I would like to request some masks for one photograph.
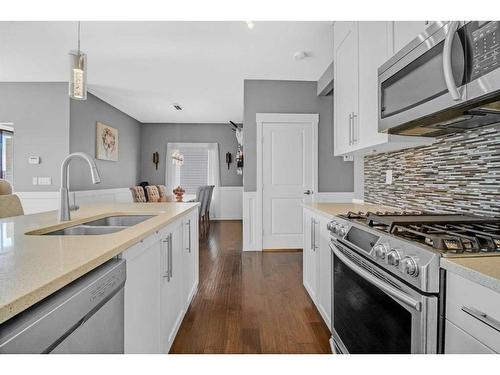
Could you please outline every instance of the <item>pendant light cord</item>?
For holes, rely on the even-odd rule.
[[[78,21],[78,53],[80,56],[80,21]]]

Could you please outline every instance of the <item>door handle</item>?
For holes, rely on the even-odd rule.
[[[313,193],[313,191],[309,189],[304,191],[304,195],[312,195]]]
[[[457,101],[461,100],[461,96],[458,89],[457,89],[453,75],[452,64],[451,57],[452,59],[452,46],[455,34],[457,30],[459,25],[459,21],[451,21],[449,24],[449,29],[446,35],[444,43],[443,52],[443,71],[446,85],[449,92],[453,100]]]

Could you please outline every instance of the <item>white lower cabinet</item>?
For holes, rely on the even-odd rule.
[[[316,247],[316,227],[317,225],[314,217],[309,210],[304,209],[304,221],[303,225],[304,229],[303,262],[303,284],[312,299],[316,304],[317,288],[317,264],[318,266]]]
[[[167,354],[174,339],[183,317],[187,302],[184,298],[184,285],[185,272],[183,252],[183,223],[179,221],[172,224],[160,233],[162,249],[162,260],[160,310],[161,322],[160,326],[161,338],[161,351]]]
[[[331,253],[329,245],[330,236],[326,226],[330,219],[324,216],[318,214],[304,207],[304,235],[303,258],[303,284],[317,308],[326,324],[330,329],[331,311]]]
[[[500,353],[500,294],[493,290],[482,285],[476,283],[451,272],[448,271],[446,285],[446,311],[445,315],[447,322],[445,329],[445,351],[448,353],[460,352],[460,350],[467,350],[466,346],[470,342],[476,341],[490,351]],[[461,330],[464,333],[460,335],[453,330],[453,326]],[[475,345],[469,350],[478,350],[479,345]],[[448,326],[453,325],[451,331],[452,332],[448,332]]]
[[[134,245],[121,254],[126,261],[127,276],[124,293],[125,306],[124,315],[124,353],[160,353],[160,332],[158,328],[160,324],[160,285],[158,276],[160,272],[160,244],[158,235],[155,234]]]
[[[445,354],[494,354],[495,352],[466,332],[454,324],[447,320],[446,319],[445,330]]]
[[[184,296],[183,298],[186,302],[185,308],[187,309],[197,289],[199,278],[198,279],[199,271],[199,256],[198,239],[199,235],[198,230],[198,216],[196,211],[194,211],[183,220],[183,253],[184,263],[186,271],[184,275],[185,280],[183,284],[184,288],[183,292]]]
[[[319,311],[328,327],[331,329],[331,295],[332,275],[331,252],[329,245],[330,239],[330,234],[326,227],[330,219],[322,216],[319,220],[319,225],[318,230],[319,234],[318,243],[318,277],[317,306]]]
[[[176,335],[186,311],[196,291],[198,283],[198,212],[194,210],[137,244],[122,253],[123,258],[126,259],[127,277],[125,288],[125,353],[168,353]]]

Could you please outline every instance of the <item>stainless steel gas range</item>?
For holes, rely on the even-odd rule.
[[[444,330],[445,271],[440,270],[440,257],[481,256],[500,255],[500,219],[462,215],[407,212],[374,213],[351,213],[338,217],[327,225],[331,235],[330,245],[332,252],[332,350],[337,353],[442,353]]]

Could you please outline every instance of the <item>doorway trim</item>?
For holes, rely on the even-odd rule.
[[[263,158],[262,154],[263,150],[263,128],[266,124],[287,123],[292,123],[311,124],[313,132],[312,135],[313,164],[312,179],[313,179],[312,188],[313,192],[312,196],[313,200],[318,188],[318,132],[319,114],[291,113],[256,113],[256,123],[257,127],[256,132],[257,159],[256,188],[257,195],[256,202],[256,215],[255,219],[256,246],[258,251],[263,251],[263,219],[262,215],[263,211]]]

